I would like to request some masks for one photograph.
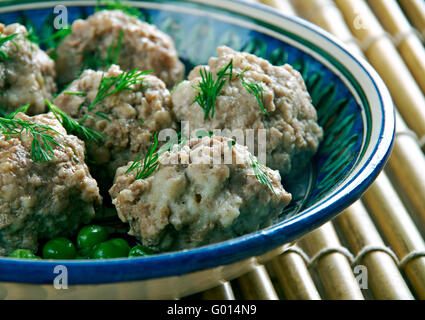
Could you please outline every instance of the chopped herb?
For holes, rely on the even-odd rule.
[[[87,96],[87,93],[83,92],[78,92],[65,91],[63,92],[65,95],[69,95],[82,96]]]
[[[105,138],[105,136],[94,130],[84,127],[81,123],[76,121],[71,118],[64,112],[56,106],[46,99],[46,103],[51,111],[69,134],[75,134],[80,138],[86,141],[93,141],[96,143],[98,143]]]
[[[28,31],[26,35],[25,36],[26,39],[33,43],[37,44],[41,41],[40,40],[36,32],[36,31],[32,25],[26,25],[26,27]]]
[[[265,109],[263,104],[264,96],[263,98],[264,90],[263,88],[259,83],[247,82],[243,76],[243,74],[238,75],[240,76],[242,83],[244,87],[250,94],[255,96],[260,107],[264,113],[264,114],[268,115],[268,113]]]
[[[117,64],[118,58],[121,51],[123,37],[124,35],[124,30],[120,30],[119,38],[118,38],[117,42],[112,42],[110,46],[108,47],[107,52],[107,57],[102,59],[100,51],[88,52],[83,52],[83,62],[80,73],[87,69],[97,70],[102,69],[107,69],[113,64]]]
[[[184,146],[188,140],[189,139],[185,136],[184,135],[183,137],[181,132],[178,132],[177,137],[174,136],[170,138],[167,142],[163,144],[161,148],[159,149],[158,154],[161,155],[165,153],[166,152],[171,152],[171,149],[172,151],[174,145],[178,145],[178,150],[180,151]]]
[[[104,77],[104,75],[102,75],[97,94],[95,98],[89,106],[87,110],[91,111],[95,105],[103,100],[108,97],[114,94],[124,90],[129,90],[133,91],[132,86],[139,84],[141,87],[143,82],[145,75],[153,71],[138,71],[137,68],[131,71],[121,73],[121,75],[117,76]]]
[[[158,146],[157,132],[155,133],[152,144],[150,145],[146,154],[143,161],[141,159],[141,155],[139,154],[135,161],[131,165],[126,172],[126,175],[134,170],[137,170],[135,180],[144,179],[150,176],[157,168],[159,164],[158,158],[159,158],[158,152],[155,152]]]
[[[46,46],[50,48],[49,56],[54,60],[56,60],[58,55],[57,53],[57,49],[60,44],[66,37],[72,33],[72,31],[71,26],[67,25],[67,26],[61,29],[54,33],[48,38],[40,41],[41,44],[46,44]]]
[[[16,119],[10,114],[11,118],[6,118],[0,117],[0,127],[1,131],[8,139],[17,134],[21,139],[22,133],[32,135],[33,138],[31,146],[31,157],[33,161],[38,163],[51,161],[54,157],[54,152],[53,150],[54,146],[62,147],[50,133],[61,134],[49,126],[43,125],[39,125],[31,121]]]
[[[111,122],[111,119],[109,118],[109,114],[105,112],[101,111],[99,111],[95,113],[96,117],[97,115],[98,117],[108,121],[109,122]]]
[[[25,114],[28,109],[30,105],[31,104],[27,104],[27,105],[22,106],[17,109],[11,113],[5,116],[5,118],[11,119],[15,118],[16,115],[21,112]]]
[[[214,114],[215,103],[216,99],[224,85],[226,81],[225,77],[228,76],[231,80],[233,69],[233,62],[232,60],[217,73],[217,79],[214,81],[212,72],[208,71],[204,68],[200,69],[201,80],[198,85],[198,87],[193,86],[194,89],[198,91],[197,95],[192,103],[198,102],[198,104],[203,110],[205,114],[204,120],[208,119],[209,114],[212,119]],[[226,72],[229,70],[230,68],[230,72]]]
[[[5,43],[9,41],[13,41],[18,35],[19,34],[12,34],[4,37],[0,37],[0,47],[4,45]],[[9,59],[9,57],[7,53],[2,50],[0,50],[0,59],[6,60],[4,59]]]
[[[254,173],[258,181],[262,184],[266,186],[267,186],[275,195],[276,193],[272,184],[269,177],[266,172],[267,168],[261,164],[257,161],[255,161],[252,155],[250,155],[251,165],[254,171]]]
[[[119,38],[116,45],[114,43],[108,48],[107,57],[107,62],[109,65],[116,64],[121,50],[122,45],[122,41],[124,34],[124,30],[121,29],[120,31]]]
[[[97,12],[103,10],[120,10],[128,14],[129,15],[139,18],[141,17],[141,15],[140,11],[136,8],[128,6],[129,5],[122,4],[120,0],[98,0],[95,8],[95,12]]]

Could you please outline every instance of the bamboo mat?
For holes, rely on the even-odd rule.
[[[346,43],[354,51],[364,56],[379,73],[389,88],[397,108],[397,129],[394,149],[385,169],[364,196],[332,221],[305,236],[279,256],[264,265],[259,265],[252,271],[230,282],[223,282],[219,287],[182,299],[217,299],[221,300],[244,299],[359,299],[425,299],[425,157],[423,152],[425,145],[425,0],[262,0],[261,2],[289,15],[297,15],[325,29]]]

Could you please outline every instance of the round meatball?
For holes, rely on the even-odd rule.
[[[177,82],[181,81],[184,75],[184,65],[180,62],[172,39],[153,25],[148,24],[119,10],[104,10],[96,13],[85,20],[76,20],[72,25],[72,32],[59,46],[57,51],[58,57],[56,63],[57,72],[59,76],[58,82],[62,84],[68,83],[78,76],[81,71],[88,68],[95,69],[102,68],[102,61],[116,63],[125,71],[137,68],[141,70],[153,70],[154,74],[163,80],[169,88],[173,87]]]
[[[5,55],[0,60],[0,106],[4,107],[5,113],[9,113],[26,104],[31,104],[28,110],[29,114],[39,114],[46,111],[45,99],[51,100],[53,95],[56,91],[55,76],[55,65],[53,60],[42,50],[38,46],[27,39],[27,29],[23,26],[19,24],[13,24],[6,26],[0,23],[0,33],[2,38],[12,35],[17,34],[13,39],[5,42],[0,48]]]
[[[136,171],[126,172],[132,163],[118,169],[114,186],[109,190],[120,219],[130,225],[130,234],[142,240],[145,245],[160,250],[175,250],[191,248],[232,238],[269,226],[291,200],[291,196],[281,185],[279,172],[263,166],[262,171],[263,178],[269,181],[270,186],[261,183],[254,170],[257,159],[248,152],[247,147],[236,144],[232,146],[232,140],[222,137],[209,137],[191,139],[185,144],[176,145],[159,156],[159,166],[153,174],[144,179],[135,180]]]
[[[151,143],[153,136],[156,132],[166,128],[174,128],[175,124],[171,112],[171,96],[163,81],[154,76],[146,75],[143,80],[130,85],[131,90],[122,90],[109,96],[95,104],[89,112],[89,107],[98,95],[100,82],[106,78],[119,77],[123,72],[118,66],[114,65],[106,72],[87,70],[62,93],[55,99],[55,104],[73,118],[79,121],[85,118],[84,126],[102,133],[106,137],[100,146],[92,143],[87,146],[89,158],[112,180],[118,167],[122,166],[133,160],[140,154],[144,155]],[[77,96],[71,93],[76,92]],[[108,92],[117,87],[113,87]]]
[[[18,248],[30,249],[36,252],[39,238],[52,238],[58,236],[70,236],[84,223],[89,223],[95,214],[95,206],[102,204],[96,180],[92,178],[84,161],[84,143],[75,136],[68,135],[52,113],[30,117],[20,113],[15,118],[46,126],[54,130],[48,131],[49,135],[53,136],[60,145],[53,148],[54,156],[50,162],[33,162],[31,147],[33,139],[31,135],[24,132],[20,135],[6,137],[0,130],[0,255],[6,255]]]
[[[317,114],[303,80],[300,74],[289,65],[279,66],[273,66],[267,61],[247,53],[236,52],[226,46],[218,47],[218,58],[210,58],[207,66],[199,66],[190,72],[188,79],[177,86],[172,95],[173,105],[173,111],[178,121],[188,121],[191,129],[203,128],[211,132],[215,129],[243,129],[266,129],[266,163],[268,167],[279,171],[284,178],[290,174],[294,174],[306,165],[317,150],[323,135],[323,131],[317,122]],[[196,89],[201,81],[201,69],[211,73],[215,82],[217,78],[217,74],[232,61],[233,68],[231,74],[229,68],[224,78],[226,82],[216,98],[214,114],[211,119],[211,113],[205,121],[205,112],[198,103],[194,101],[198,93]],[[257,98],[261,99],[261,89],[257,90],[257,96],[247,89],[247,85],[262,87],[262,103],[267,115],[261,108]]]

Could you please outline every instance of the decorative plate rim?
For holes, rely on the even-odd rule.
[[[110,283],[151,279],[179,275],[233,263],[254,256],[260,255],[277,247],[293,240],[327,222],[360,197],[374,180],[382,169],[391,152],[394,138],[395,124],[394,106],[387,88],[381,78],[367,61],[353,53],[339,40],[322,29],[297,17],[287,16],[260,4],[248,3],[241,0],[217,0],[212,4],[205,0],[191,0],[186,2],[197,5],[209,10],[219,10],[229,11],[245,18],[259,20],[265,24],[281,30],[284,28],[265,20],[264,15],[273,16],[278,20],[290,22],[322,39],[339,52],[326,51],[329,56],[343,55],[346,64],[354,64],[348,68],[345,64],[343,68],[351,75],[360,72],[374,85],[373,93],[379,101],[379,106],[370,106],[380,109],[382,117],[378,138],[371,153],[361,167],[353,174],[347,177],[341,187],[328,198],[310,207],[293,217],[268,228],[230,240],[198,248],[156,255],[150,257],[117,259],[94,261],[81,260],[49,261],[16,260],[8,258],[0,258],[0,281],[28,283],[51,283],[53,278],[53,269],[58,265],[68,266],[69,285]],[[34,8],[41,8],[36,4],[58,2],[54,0],[45,0],[31,1],[25,0],[18,3],[9,1],[0,3],[0,7],[19,7],[24,2],[26,9],[30,9],[28,3],[32,3]],[[91,5],[97,1],[73,1],[73,5],[85,3]],[[153,1],[158,4],[181,2],[175,0],[165,1]],[[243,5],[246,12],[234,12]],[[363,93],[367,99],[372,94]],[[305,39],[310,43],[314,43],[313,39]]]

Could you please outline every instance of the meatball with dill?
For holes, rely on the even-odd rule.
[[[55,99],[55,105],[85,126],[102,134],[104,138],[101,143],[87,143],[87,150],[89,165],[96,171],[96,175],[100,175],[111,181],[115,175],[116,169],[134,159],[140,154],[144,154],[150,144],[154,134],[162,129],[175,128],[176,124],[171,113],[171,96],[163,81],[147,72],[135,70],[124,72],[116,65],[112,65],[107,72],[87,70]]]
[[[195,138],[171,147],[167,150],[163,147],[158,150],[157,157],[152,157],[139,166],[133,162],[118,169],[114,186],[109,190],[121,220],[130,224],[130,234],[138,238],[148,247],[162,251],[168,251],[192,248],[229,239],[249,233],[271,225],[291,200],[291,195],[282,187],[280,173],[258,164],[257,158],[250,154],[247,147],[235,144],[228,138],[214,136],[200,139]],[[217,163],[216,159],[228,159]]]
[[[316,152],[323,137],[323,131],[317,122],[317,114],[303,80],[299,72],[293,69],[290,65],[274,66],[266,60],[249,53],[237,52],[227,47],[223,46],[217,49],[219,57],[213,57],[209,59],[208,65],[195,67],[190,73],[187,80],[178,85],[173,92],[172,96],[173,104],[173,111],[178,121],[184,120],[189,122],[192,128],[203,128],[209,131],[228,129],[252,129],[256,130],[264,129],[266,133],[266,163],[268,167],[280,171],[283,178],[295,175],[305,167]],[[255,145],[259,145],[257,139]]]
[[[179,60],[172,38],[161,31],[155,26],[141,21],[135,17],[129,15],[120,10],[102,10],[94,14],[85,20],[79,19],[72,24],[72,33],[63,40],[57,50],[56,68],[58,75],[58,83],[63,84],[69,83],[85,69],[105,70],[112,64],[118,64],[125,72],[137,68],[141,70],[153,70],[154,74],[164,81],[169,89],[184,78],[184,64]]]
[[[30,104],[28,111],[29,114],[39,114],[46,111],[45,99],[51,99],[56,92],[55,75],[55,63],[37,44],[33,43],[27,39],[28,33],[26,27],[16,23],[6,26],[0,23],[0,110],[3,113],[9,113],[26,104]]]
[[[91,176],[85,161],[85,146],[83,141],[76,137],[67,133],[55,116],[51,113],[30,117],[22,113],[19,113],[12,118],[0,117],[0,255],[6,255],[17,249],[28,249],[36,253],[39,239],[48,239],[60,236],[72,236],[82,224],[90,223],[95,214],[95,208],[100,206],[102,200],[97,183]]]

